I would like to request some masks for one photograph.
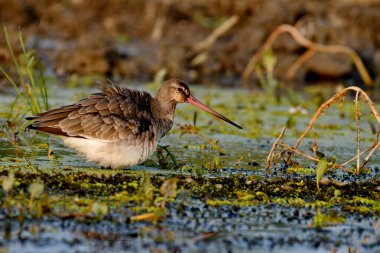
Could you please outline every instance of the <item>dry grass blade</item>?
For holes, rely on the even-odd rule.
[[[324,45],[315,43],[305,38],[294,26],[284,24],[277,27],[270,35],[262,47],[252,56],[243,73],[242,80],[244,85],[246,86],[249,78],[254,69],[255,64],[261,57],[264,51],[272,47],[273,44],[282,33],[289,33],[294,39],[297,42],[304,47],[317,52],[334,53],[341,53],[347,55],[352,59],[360,74],[363,80],[366,85],[371,86],[373,82],[369,74],[362,61],[356,52],[352,49],[346,46],[338,45]],[[291,72],[297,70],[306,60],[312,56],[313,52],[310,52],[303,55],[301,59],[296,61],[296,63],[292,65],[292,71],[288,70],[287,76],[295,74]]]
[[[207,239],[212,237],[216,235],[216,232],[208,232],[203,234],[202,234],[192,239],[193,243],[194,242]]]
[[[132,221],[136,221],[151,220],[156,220],[158,219],[158,215],[157,217],[156,213],[144,213],[146,214],[141,214],[133,216],[129,219]]]

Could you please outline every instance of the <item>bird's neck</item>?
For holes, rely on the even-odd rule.
[[[166,100],[169,98],[158,94],[153,100],[151,105],[153,114],[155,118],[160,119],[171,120],[172,122],[174,118],[174,114],[176,107],[176,103]]]
[[[158,129],[160,130],[159,133],[160,138],[166,135],[170,130],[173,124],[175,108],[176,108],[176,103],[172,103],[159,97],[157,97],[153,99],[151,106],[153,115],[156,121],[156,124],[159,125]]]

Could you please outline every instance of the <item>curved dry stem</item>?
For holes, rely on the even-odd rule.
[[[297,42],[301,45],[309,49],[312,49],[316,51],[328,53],[342,53],[348,55],[352,59],[358,70],[363,80],[366,85],[371,86],[373,81],[372,80],[362,61],[356,52],[352,49],[346,46],[338,45],[324,45],[315,43],[305,38],[294,26],[284,24],[277,27],[270,35],[267,40],[261,48],[252,57],[246,67],[243,73],[242,80],[243,78],[243,84],[246,85],[249,77],[254,70],[254,66],[256,62],[262,55],[265,50],[271,48],[273,44],[281,34],[286,32],[290,34],[294,39]]]

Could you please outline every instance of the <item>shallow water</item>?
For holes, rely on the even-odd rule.
[[[334,252],[345,252],[349,249],[359,249],[359,252],[376,252],[380,233],[373,220],[358,221],[354,218],[349,218],[345,224],[320,229],[310,228],[311,219],[315,211],[308,209],[286,208],[278,206],[267,207],[263,206],[255,207],[248,207],[239,209],[228,207],[211,208],[206,206],[200,201],[189,201],[183,214],[179,216],[177,212],[171,212],[164,222],[159,225],[153,225],[149,223],[131,223],[125,222],[123,217],[113,216],[120,219],[118,223],[105,220],[96,224],[88,224],[69,221],[49,219],[43,220],[40,225],[34,221],[23,228],[21,234],[17,234],[19,228],[16,222],[8,224],[3,223],[3,227],[10,226],[13,232],[3,243],[12,252],[154,252],[159,249],[165,252]],[[177,203],[173,203],[168,209],[174,210]]]
[[[360,214],[343,214],[346,218],[343,223],[316,228],[312,224],[317,212],[317,208],[284,206],[275,204],[261,204],[256,206],[212,205],[207,204],[207,198],[189,196],[185,191],[181,191],[174,202],[167,204],[167,212],[163,219],[156,224],[151,222],[131,222],[128,217],[132,215],[130,209],[110,209],[109,213],[100,221],[90,222],[74,219],[63,219],[55,217],[43,217],[41,222],[35,219],[28,218],[22,226],[17,219],[7,219],[4,209],[0,216],[1,223],[0,248],[10,252],[334,252],[346,252],[350,249],[362,252],[380,252],[380,223],[378,216],[364,216]],[[156,175],[170,176],[175,175],[189,176],[197,174],[202,177],[211,178],[227,178],[232,175],[247,178],[266,179],[274,176],[266,174],[265,160],[274,140],[291,116],[296,123],[287,130],[286,143],[292,146],[311,118],[313,110],[309,103],[308,114],[292,113],[290,103],[279,104],[266,102],[263,94],[248,91],[211,88],[195,87],[192,92],[201,100],[211,104],[213,108],[242,125],[245,129],[240,131],[228,125],[215,120],[204,113],[188,105],[179,105],[177,110],[175,124],[170,134],[160,141],[160,145],[168,145],[182,169],[172,170],[160,168],[157,163],[157,158],[153,156],[151,162],[123,170],[99,172],[114,174],[144,171]],[[41,134],[29,133],[21,136],[24,143],[26,152],[34,165],[55,173],[60,170],[76,173],[87,173],[98,166],[85,161],[71,149],[64,147],[59,139]],[[343,161],[353,157],[356,151],[355,132],[348,111],[345,118],[335,118],[339,108],[332,108],[332,112],[326,114],[319,128],[314,127],[317,134],[319,150],[329,156],[336,156],[338,161]],[[187,134],[179,139],[180,125],[193,123],[193,111],[198,111],[197,126],[206,137],[218,140],[218,145],[228,153],[220,156],[218,150],[214,150],[199,137]],[[67,89],[64,93],[52,87],[53,95],[49,103],[54,106],[70,103],[95,90],[83,89]],[[0,164],[4,171],[9,166],[26,166],[26,161],[21,158],[15,159],[14,147],[4,139],[0,139]],[[333,176],[343,181],[364,180],[379,177],[379,170],[374,168],[380,164],[380,156],[375,154],[371,160],[371,173],[360,178],[340,177],[346,173],[338,173]],[[369,124],[362,123],[362,146],[372,144]],[[314,138],[308,137],[302,143],[301,150],[308,150],[313,144]],[[304,158],[296,160],[305,167],[316,165]],[[279,168],[274,175],[281,177],[294,178]],[[51,161],[47,154],[48,146],[54,150],[55,159]],[[325,209],[331,212],[341,213],[339,205]],[[220,165],[213,168],[207,167],[214,162],[215,157],[219,157]],[[4,106],[11,101],[10,96],[0,98]],[[304,180],[313,179],[312,175]],[[368,117],[364,110],[363,117]],[[141,87],[153,90],[149,87]]]

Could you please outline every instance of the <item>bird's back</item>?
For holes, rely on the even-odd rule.
[[[153,99],[149,93],[120,87],[115,84],[109,84],[99,93],[95,93],[86,98],[81,100],[76,103],[47,111],[27,118],[35,121],[28,128],[48,133],[69,137],[74,137],[92,139],[97,139],[105,141],[114,141],[141,138],[141,136],[153,134],[152,123],[151,103]]]

